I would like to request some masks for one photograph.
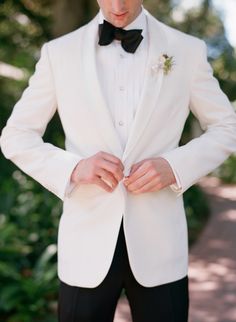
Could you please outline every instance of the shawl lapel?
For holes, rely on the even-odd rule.
[[[167,43],[166,37],[160,23],[152,16],[145,10],[146,16],[147,14],[149,41],[149,51],[146,70],[144,82],[144,87],[141,96],[140,103],[137,109],[136,114],[130,133],[126,146],[123,157],[123,162],[128,157],[136,145],[137,145],[142,134],[148,126],[149,121],[155,108],[157,108],[157,103],[161,88],[164,74],[162,68],[156,69],[152,68],[157,65],[161,56],[162,55],[168,52]]]

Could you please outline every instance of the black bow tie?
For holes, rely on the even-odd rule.
[[[129,52],[130,53],[134,53],[143,39],[143,38],[142,34],[141,36],[142,30],[138,29],[130,30],[125,30],[121,28],[118,28],[114,26],[110,23],[105,20],[103,24],[99,24],[99,45],[104,46],[108,45],[115,39],[119,40],[121,41],[121,45],[125,51]]]

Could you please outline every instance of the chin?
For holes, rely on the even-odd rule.
[[[115,27],[119,28],[123,28],[127,25],[126,24],[119,21],[120,22],[115,21],[112,23]]]

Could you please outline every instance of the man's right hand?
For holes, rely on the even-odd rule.
[[[112,192],[116,187],[121,180],[123,179],[124,175],[123,173],[124,167],[120,159],[108,153],[101,151],[90,157],[85,159],[80,160],[74,170],[71,176],[71,181],[76,184],[96,184],[108,192]]]

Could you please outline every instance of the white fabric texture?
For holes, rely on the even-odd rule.
[[[98,14],[90,23],[67,35],[47,43],[43,46],[40,59],[28,87],[14,108],[6,126],[2,132],[0,143],[3,153],[24,171],[63,200],[63,212],[60,219],[58,234],[58,275],[61,280],[70,285],[85,287],[97,287],[105,277],[111,264],[122,218],[124,219],[124,229],[130,265],[136,279],[141,285],[149,287],[175,281],[185,276],[188,271],[188,243],[186,219],[182,194],[199,179],[217,167],[232,153],[236,151],[236,115],[229,101],[220,88],[207,61],[206,47],[203,41],[180,32],[161,23],[145,10],[149,46],[142,92],[132,125],[127,138],[127,132],[118,134],[99,80],[96,55],[98,40]],[[78,161],[93,155],[101,150],[113,154],[122,160],[125,174],[129,174],[132,165],[147,158],[164,157],[176,172],[181,183],[181,189],[177,194],[168,187],[159,191],[135,195],[127,192],[122,181],[111,194],[94,184],[81,185],[68,196],[66,191],[71,172]],[[65,134],[65,151],[43,141],[42,137],[48,123],[57,109]],[[180,147],[179,143],[185,123],[190,111],[197,117],[204,131],[203,135]],[[162,68],[154,68],[164,53],[174,57],[175,65],[169,74],[165,75]]]
[[[145,71],[147,60],[148,49],[147,26],[146,17],[143,10],[138,17],[129,25],[124,28],[125,30],[136,29],[141,29],[143,30],[142,34],[144,38],[134,54],[126,52],[122,47],[120,41],[115,40],[110,44],[106,46],[97,45],[96,51],[98,75],[100,82],[102,91],[106,101],[115,128],[119,136],[123,148],[124,150],[135,116],[137,107],[138,107],[143,86]],[[99,23],[103,23],[104,18],[100,9],[99,16]]]

